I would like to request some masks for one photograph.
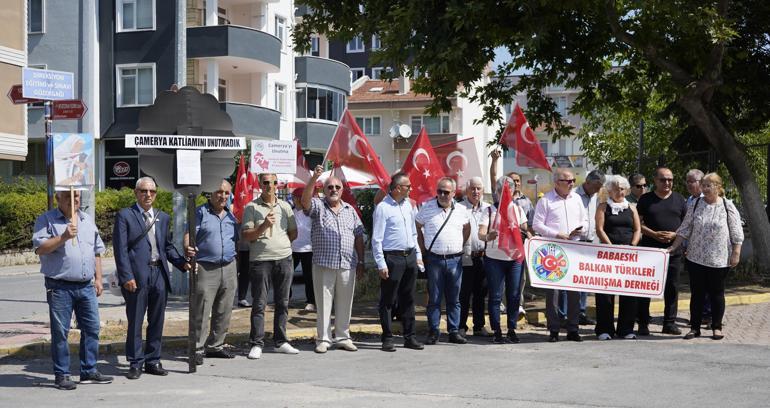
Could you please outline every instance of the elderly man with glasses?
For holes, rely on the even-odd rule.
[[[350,205],[342,200],[343,181],[331,175],[324,183],[324,199],[312,197],[315,184],[323,171],[322,166],[316,166],[313,174],[301,197],[302,208],[312,221],[311,234],[311,241],[313,249],[313,282],[317,313],[317,331],[315,353],[326,353],[332,343],[331,321],[331,310],[333,304],[335,319],[335,335],[337,347],[350,351],[358,351],[351,338],[349,329],[356,276],[361,277],[364,271],[364,230],[363,225],[355,209]],[[355,264],[356,274],[351,271]]]
[[[263,173],[258,176],[262,192],[260,196],[245,207],[242,223],[242,238],[250,243],[250,274],[253,299],[251,315],[250,345],[249,359],[260,359],[265,342],[264,318],[268,292],[271,281],[273,292],[275,309],[274,314],[273,337],[276,352],[287,354],[298,354],[299,350],[290,345],[286,330],[290,292],[294,272],[291,243],[297,236],[297,227],[292,208],[286,201],[277,198],[277,175],[270,173]]]
[[[554,189],[545,194],[537,203],[533,219],[533,228],[535,232],[545,237],[577,241],[584,237],[584,233],[588,228],[588,212],[580,196],[572,188],[575,182],[575,177],[573,173],[565,169],[556,169],[553,174]],[[558,310],[558,302],[560,290],[546,289],[546,316],[549,333],[549,342],[557,342],[561,324]],[[575,291],[567,291],[567,339],[578,342],[582,341],[579,332],[580,293]]]

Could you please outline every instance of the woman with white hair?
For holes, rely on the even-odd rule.
[[[597,209],[595,218],[597,235],[603,244],[628,245],[637,245],[641,237],[641,226],[639,217],[635,207],[630,205],[625,197],[629,190],[630,186],[627,179],[618,175],[607,175],[604,186],[608,196],[606,202],[602,202]],[[609,340],[615,336],[627,339],[635,339],[636,335],[633,331],[637,309],[637,298],[629,296],[619,296],[619,308],[617,330],[614,325],[614,295],[595,293],[597,322],[595,330],[599,340]]]

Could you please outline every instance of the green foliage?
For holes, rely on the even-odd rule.
[[[356,198],[356,201],[361,212],[363,225],[367,234],[371,234],[372,230],[373,218],[374,208],[375,210],[374,198],[378,190],[376,189],[360,189],[358,190],[353,190]]]
[[[47,205],[47,194],[44,192],[30,193],[8,192],[0,195],[0,249],[31,247],[32,234],[35,221],[39,215],[46,211]]]
[[[9,184],[0,179],[0,194],[15,193],[29,194],[33,193],[46,192],[46,182],[29,177],[15,177]]]

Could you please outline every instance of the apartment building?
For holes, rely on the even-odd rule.
[[[7,93],[13,85],[21,83],[22,69],[27,63],[27,2],[23,0],[5,0],[0,14],[3,22],[0,26],[0,89],[3,93]],[[5,178],[22,171],[28,155],[26,109],[24,105],[14,105],[9,98],[3,98],[0,102],[0,115],[3,119],[0,123],[0,178]]]

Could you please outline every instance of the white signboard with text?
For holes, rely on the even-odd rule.
[[[250,170],[254,173],[279,173],[294,174],[296,171],[296,141],[264,140],[252,140]]]
[[[184,149],[211,150],[246,150],[246,137],[216,136],[165,135],[139,134],[126,134],[125,139],[125,147],[130,148]]]

